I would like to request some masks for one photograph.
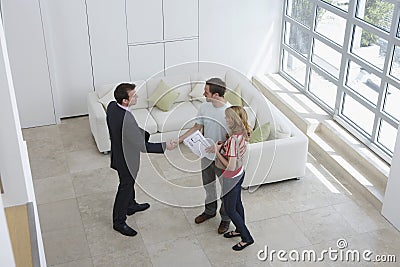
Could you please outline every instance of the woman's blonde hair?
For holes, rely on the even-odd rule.
[[[248,124],[248,117],[247,113],[242,106],[231,106],[225,110],[225,114],[227,118],[229,118],[232,122],[232,124],[229,129],[231,134],[236,134],[243,133],[247,141],[251,133],[251,130]]]

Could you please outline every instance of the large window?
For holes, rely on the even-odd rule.
[[[285,4],[282,40],[280,73],[295,86],[302,91],[323,108],[339,123],[356,136],[386,161],[390,162],[392,158],[400,117],[400,1],[391,0],[286,0]]]

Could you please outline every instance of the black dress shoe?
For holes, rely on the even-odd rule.
[[[137,235],[137,232],[126,224],[125,222],[124,224],[116,226],[113,226],[113,228],[116,232],[117,231],[123,235],[128,236],[133,236]]]
[[[150,206],[150,204],[146,203],[142,203],[144,204],[137,204],[132,207],[129,207],[127,211],[127,215],[129,216],[135,214],[136,212],[140,212],[145,210],[149,208]]]

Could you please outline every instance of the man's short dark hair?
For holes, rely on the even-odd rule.
[[[136,86],[135,84],[127,83],[121,83],[115,88],[114,93],[114,98],[116,99],[117,103],[122,104],[123,99],[125,99],[129,100],[129,96],[128,93],[132,90],[134,90]]]
[[[220,97],[224,97],[225,92],[226,90],[226,86],[224,81],[223,81],[219,78],[210,78],[210,79],[206,81],[206,85],[209,85],[209,90],[211,94],[213,94],[218,93]]]

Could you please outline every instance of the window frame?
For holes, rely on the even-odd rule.
[[[312,22],[310,29],[289,16],[287,12],[290,0],[284,0],[279,67],[279,73],[295,87],[306,95],[328,113],[336,121],[384,160],[390,164],[394,153],[377,141],[379,136],[381,120],[398,129],[400,118],[395,118],[385,113],[383,106],[388,85],[389,84],[400,89],[400,79],[393,77],[390,73],[391,68],[394,57],[394,49],[396,45],[400,50],[400,36],[396,36],[400,30],[400,1],[387,1],[394,4],[393,14],[390,26],[390,31],[388,32],[367,22],[362,19],[357,18],[357,7],[359,0],[350,0],[347,11],[321,0],[308,0],[313,3]],[[353,53],[351,51],[355,28],[356,26],[378,36],[384,40],[387,44],[386,52],[382,69],[376,66]],[[351,60],[362,68],[375,75],[381,79],[376,106],[358,94],[352,89],[346,85],[349,63]],[[343,46],[341,46],[315,31],[318,7],[322,8],[346,20],[345,33],[343,42]],[[375,114],[372,134],[370,137],[362,131],[360,131],[358,126],[341,114],[343,107],[343,100],[344,94],[347,94]],[[333,49],[342,55],[340,63],[339,76],[335,77],[318,65],[312,62],[312,57],[315,39]],[[334,110],[321,101],[310,92],[310,78],[311,70],[331,82],[337,86],[337,91]],[[306,58],[295,50],[285,43],[286,30],[285,29],[286,22],[301,28],[303,31],[307,32],[311,39],[307,52]],[[284,49],[289,54],[294,56],[306,66],[304,86],[300,84],[287,73],[283,69],[284,60],[283,53]]]

